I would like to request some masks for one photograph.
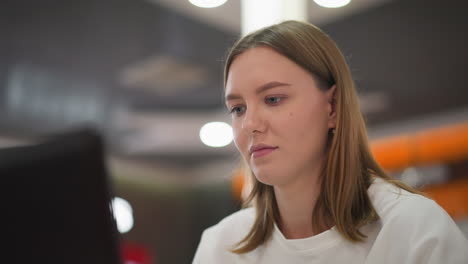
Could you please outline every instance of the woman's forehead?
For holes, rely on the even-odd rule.
[[[225,90],[226,94],[235,93],[239,90],[249,89],[250,90],[270,82],[277,82],[291,84],[300,79],[307,78],[311,78],[310,73],[286,57],[268,47],[254,47],[242,53],[235,58],[230,67],[228,73]]]
[[[234,81],[234,82],[243,81],[249,81],[252,79],[258,79],[267,78],[272,75],[281,75],[291,62],[285,57],[269,48],[257,47],[248,50],[236,57],[232,63],[228,73],[227,83]]]
[[[254,47],[247,50],[236,56],[231,65],[230,70],[237,65],[241,65],[243,67],[250,65],[261,65],[267,63],[267,64],[273,62],[280,63],[284,63],[290,60],[273,49],[269,47],[263,46],[258,47]]]

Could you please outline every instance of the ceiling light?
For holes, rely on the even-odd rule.
[[[198,7],[205,8],[212,8],[220,6],[224,4],[227,0],[189,0],[189,2]]]
[[[314,0],[317,4],[323,7],[330,8],[337,8],[342,7],[348,4],[352,0]]]
[[[226,146],[232,142],[233,136],[232,130],[231,126],[226,123],[222,122],[211,122],[204,125],[200,130],[200,138],[203,143],[208,146],[213,147],[222,147]]]
[[[261,28],[287,20],[292,20],[307,21],[307,0],[296,0],[292,1],[286,0],[241,0],[241,16],[242,36]]]

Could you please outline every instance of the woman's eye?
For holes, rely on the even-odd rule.
[[[230,111],[231,114],[235,114],[239,116],[241,114],[245,111],[245,107],[243,106],[234,106],[236,107],[232,107]]]
[[[267,104],[276,104],[280,102],[283,98],[281,97],[267,97],[265,100]]]

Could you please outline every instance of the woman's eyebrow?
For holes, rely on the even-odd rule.
[[[267,90],[281,86],[290,86],[290,84],[276,81],[272,81],[259,86],[256,90],[256,94],[259,94]],[[243,98],[239,95],[237,94],[227,94],[225,98],[226,102],[232,100],[239,99]]]

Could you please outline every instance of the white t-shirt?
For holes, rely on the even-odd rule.
[[[312,237],[301,239],[286,239],[275,225],[272,237],[265,244],[246,254],[236,254],[229,251],[234,245],[245,237],[253,223],[255,216],[255,209],[251,208],[241,210],[225,218],[216,225],[205,230],[193,261],[194,264],[264,263],[272,264],[283,263],[291,264],[308,263],[370,263],[415,264],[419,263],[444,264],[468,264],[468,241],[447,213],[433,201],[420,195],[413,194],[399,188],[377,177],[367,191],[380,219],[365,226],[360,230],[368,236],[365,242],[350,242],[343,238],[337,230],[333,228]]]

